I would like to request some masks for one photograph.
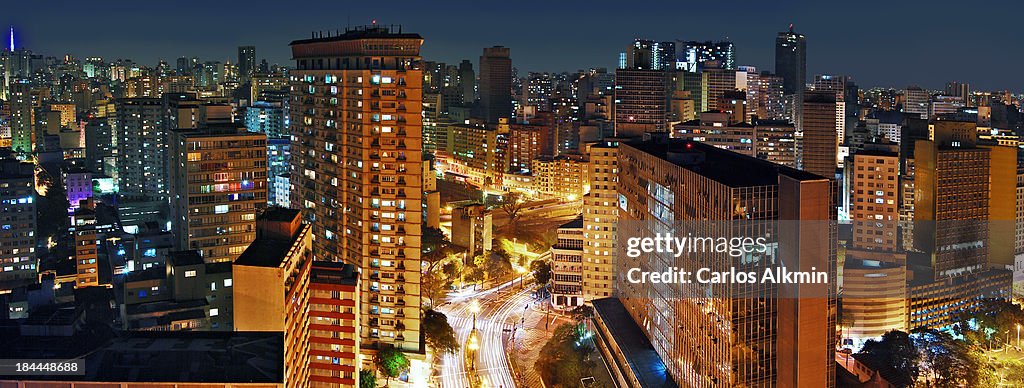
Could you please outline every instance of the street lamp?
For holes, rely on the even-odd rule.
[[[472,327],[474,331],[476,328],[476,323],[477,315],[480,311],[480,306],[477,300],[473,300],[470,306],[470,311],[473,315],[473,325]]]
[[[468,340],[467,347],[470,351],[470,369],[475,371],[475,363],[476,353],[479,348],[478,332],[474,328],[470,335]]]
[[[1020,347],[1020,337],[1021,327],[1022,327],[1020,323],[1018,323],[1017,325],[1016,323],[1017,335],[1017,347]]]

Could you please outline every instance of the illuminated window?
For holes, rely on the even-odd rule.
[[[215,213],[218,214],[223,214],[228,212],[229,210],[229,205],[216,205],[215,208]]]
[[[195,277],[197,276],[197,272],[194,270],[189,270],[185,272],[185,277],[188,278]]]
[[[210,311],[210,315],[211,317],[218,316],[219,314],[219,309],[215,308],[211,308]]]

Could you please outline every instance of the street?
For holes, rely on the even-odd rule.
[[[479,335],[475,361],[475,370],[469,369],[471,365],[466,356],[467,349],[462,345],[458,354],[443,356],[439,380],[440,386],[446,388],[464,388],[472,386],[470,379],[478,379],[480,387],[500,388],[522,386],[542,387],[539,375],[531,369],[539,350],[547,340],[549,333],[545,328],[545,320],[550,320],[548,326],[552,329],[566,319],[559,314],[545,312],[542,302],[533,297],[533,287],[529,284],[521,285],[521,281],[517,278],[487,290],[477,291],[465,290],[448,295],[447,303],[437,309],[446,314],[460,344],[466,344],[473,329],[474,311],[478,311],[476,315],[476,327]],[[513,365],[520,371],[526,373],[513,373]],[[523,281],[530,284],[528,276]],[[508,358],[513,353],[515,360]]]

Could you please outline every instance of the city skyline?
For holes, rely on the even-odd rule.
[[[821,17],[823,5],[797,1],[774,4],[774,8],[750,12],[735,12],[739,5],[698,4],[675,7],[653,3],[633,3],[651,12],[617,13],[605,11],[612,3],[594,4],[585,8],[569,4],[525,4],[508,10],[494,5],[459,2],[436,6],[412,4],[386,12],[357,4],[320,4],[296,11],[284,9],[276,14],[286,18],[303,18],[303,23],[252,23],[272,3],[252,3],[245,9],[230,4],[184,3],[173,10],[147,4],[113,8],[85,19],[78,16],[91,10],[86,4],[60,4],[61,13],[39,13],[37,4],[11,4],[9,13],[0,17],[0,25],[14,27],[18,45],[46,55],[101,56],[106,59],[127,58],[152,66],[161,58],[171,64],[178,56],[237,62],[236,47],[255,44],[258,58],[282,65],[290,64],[287,43],[297,37],[309,37],[314,30],[332,31],[373,22],[401,25],[426,37],[423,58],[457,64],[461,59],[478,59],[480,47],[502,45],[511,48],[513,64],[523,76],[528,71],[562,72],[597,67],[613,68],[624,43],[636,37],[658,40],[732,40],[736,45],[738,64],[773,71],[773,37],[792,23],[796,31],[808,37],[808,77],[818,74],[849,74],[860,86],[901,88],[912,85],[938,90],[948,81],[969,82],[975,89],[1024,91],[1024,83],[982,70],[991,63],[1012,63],[1024,60],[1024,54],[1006,49],[1015,44],[1011,9],[1018,5],[1005,5],[1002,13],[993,13],[983,27],[960,22],[956,13],[940,13],[941,3],[925,9],[917,6],[874,2],[877,6],[859,3],[857,8],[833,6],[834,19]],[[970,49],[970,55],[942,55],[958,44]],[[943,39],[936,39],[926,25],[944,25]],[[859,23],[893,27],[858,30]],[[210,29],[186,26],[217,25],[218,34],[209,34]],[[154,33],[123,34],[126,30],[142,32],[149,29]],[[849,27],[836,27],[837,19]],[[504,17],[492,17],[497,12],[508,14]],[[981,46],[971,39],[988,42]]]

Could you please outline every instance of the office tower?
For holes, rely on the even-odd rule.
[[[175,71],[176,69],[176,74],[181,75],[187,75],[191,74],[191,65],[190,61],[188,57],[183,56],[178,58],[177,57]]]
[[[678,124],[673,127],[672,137],[689,140],[702,142],[713,146],[749,156],[755,156],[755,126],[742,122],[731,121],[729,113],[716,111],[706,111],[701,113],[699,119],[688,122]]]
[[[252,75],[256,73],[256,68],[257,64],[256,59],[256,51],[255,46],[238,46],[238,59],[237,63],[238,69],[238,74],[240,82],[245,83],[251,79]]]
[[[712,68],[704,70],[701,74],[702,78],[701,87],[701,97],[702,105],[699,110],[702,112],[724,109],[724,107],[719,107],[719,103],[722,97],[725,93],[737,90],[736,77],[736,71],[734,70]]]
[[[672,87],[670,73],[662,70],[637,69],[632,68],[619,68],[615,72],[614,114],[616,137],[628,137],[639,136],[647,132],[659,132],[668,130],[668,101],[671,96]]]
[[[701,286],[673,283],[632,283],[621,273],[616,282],[617,293],[633,322],[610,322],[602,317],[604,325],[638,325],[664,363],[669,376],[680,386],[834,386],[836,253],[832,181],[827,178],[695,142],[654,138],[648,141],[623,143],[619,146],[619,236],[647,236],[681,227],[696,236],[743,237],[771,235],[772,250],[786,259],[785,268],[829,272],[826,284],[802,284],[799,290],[763,282]],[[726,255],[703,252],[678,258],[656,254],[617,258],[617,268],[640,268],[658,273],[671,267],[749,270],[759,272],[772,265],[767,252],[737,260]]]
[[[512,62],[509,48],[500,46],[484,48],[479,60],[480,64],[480,71],[479,75],[480,81],[479,89],[482,118],[488,123],[497,123],[500,118],[510,119],[512,115]]]
[[[556,243],[550,247],[551,263],[551,305],[557,308],[574,308],[584,303],[583,288],[583,256],[584,234],[584,223],[582,218],[577,218],[560,226],[556,230]]]
[[[919,115],[921,119],[929,119],[929,107],[931,99],[931,93],[916,86],[914,87],[909,87],[903,91],[903,112],[913,114]]]
[[[754,140],[754,153],[756,157],[777,164],[793,168],[797,168],[796,131],[794,126],[786,120],[756,120],[754,124],[755,139]]]
[[[117,161],[119,194],[123,198],[131,200],[144,200],[167,201],[167,152],[161,99],[155,98],[117,99],[116,107],[118,146]]]
[[[867,339],[877,339],[890,330],[907,331],[907,266],[899,231],[900,207],[900,160],[897,145],[888,143],[880,144],[865,144],[865,149],[851,155],[847,177],[850,189],[850,200],[849,211],[853,229],[852,237],[847,246],[843,278],[843,298],[842,313],[845,318],[843,337],[854,341],[854,348],[858,348]]]
[[[676,61],[675,58],[675,42],[658,42],[642,39],[636,39],[631,45],[627,47],[625,52],[620,54],[620,68],[624,68],[654,70],[674,70]]]
[[[939,120],[930,124],[931,140],[917,140],[915,146],[914,238],[914,248],[922,254],[907,257],[914,272],[910,287],[909,329],[946,327],[956,321],[958,316],[973,309],[976,301],[985,298],[1005,298],[1009,296],[1012,272],[1001,269],[990,269],[989,257],[992,248],[989,227],[991,200],[990,173],[992,166],[992,149],[976,147],[976,123],[950,120]]]
[[[393,346],[408,352],[423,352],[420,336],[420,242],[422,218],[421,148],[422,70],[415,66],[423,39],[417,34],[400,32],[380,25],[349,30],[341,35],[300,40],[290,43],[297,68],[290,72],[294,79],[291,109],[293,185],[292,203],[313,226],[315,259],[351,263],[361,270],[360,287],[363,297],[359,306],[362,350],[370,353],[385,346]],[[326,104],[346,109],[344,115],[322,105]]]
[[[941,115],[946,115],[955,114],[961,110],[965,105],[964,101],[961,97],[949,95],[936,95],[930,99],[928,118],[934,118]]]
[[[795,33],[791,24],[788,31],[778,33],[776,40],[775,53],[775,74],[783,78],[783,88],[785,95],[799,95],[804,92],[806,79],[806,39],[804,35]]]
[[[830,178],[835,178],[837,163],[837,151],[838,147],[836,126],[837,121],[836,96],[834,92],[809,92],[804,95],[803,108],[803,134],[800,163],[800,168],[814,174]]]
[[[468,60],[464,60],[459,64],[458,73],[458,84],[461,92],[462,104],[468,105],[473,103],[476,99],[476,75],[474,71],[472,62]]]
[[[541,124],[511,124],[507,149],[508,172],[528,174],[533,171],[532,164],[534,160],[543,157],[554,157],[554,151],[550,126]]]
[[[970,106],[975,106],[970,104],[971,94],[971,87],[969,83],[962,83],[958,81],[951,81],[946,84],[945,89],[945,94],[949,96],[959,97],[961,101]]]
[[[30,163],[24,163],[12,158],[0,158],[0,224],[0,246],[4,247],[0,252],[0,290],[9,290],[18,285],[35,282],[38,277],[38,261],[35,254],[37,217],[34,166]]]
[[[31,85],[25,82],[16,82],[11,84],[9,106],[10,104],[10,115],[11,147],[14,152],[23,156],[27,156],[33,152],[37,143],[41,143],[42,139],[38,139],[34,129],[35,124],[35,120]]]
[[[615,226],[618,216],[618,197],[617,193],[618,169],[618,141],[610,140],[591,145],[587,154],[589,159],[586,172],[591,189],[583,198],[583,237],[584,241],[582,257],[582,289],[584,302],[612,296],[615,279],[615,263],[616,249]]]
[[[990,169],[988,173],[989,179],[990,204],[988,218],[990,243],[989,258],[989,266],[996,268],[1013,268],[1015,260],[1014,249],[1015,234],[1014,221],[1016,217],[1016,199],[1017,171],[1019,164],[1017,157],[1018,144],[1012,142],[1008,144],[985,144],[979,146],[990,150]]]
[[[706,68],[736,69],[734,46],[732,42],[726,41],[714,42],[708,41],[704,42],[689,41],[687,42],[676,42],[677,54],[675,69],[691,72],[699,72]]]
[[[309,286],[312,257],[312,241],[311,226],[302,224],[298,210],[269,208],[256,220],[256,239],[232,264],[233,287],[234,331],[260,331],[283,332],[285,347],[285,374],[295,386],[307,386],[309,375]]]
[[[171,130],[169,145],[172,195],[171,206],[171,217],[177,248],[181,250],[196,250],[206,262],[229,262],[238,257],[255,238],[255,215],[267,205],[267,182],[266,135],[249,132],[234,124],[207,124],[196,129],[182,128]]]

